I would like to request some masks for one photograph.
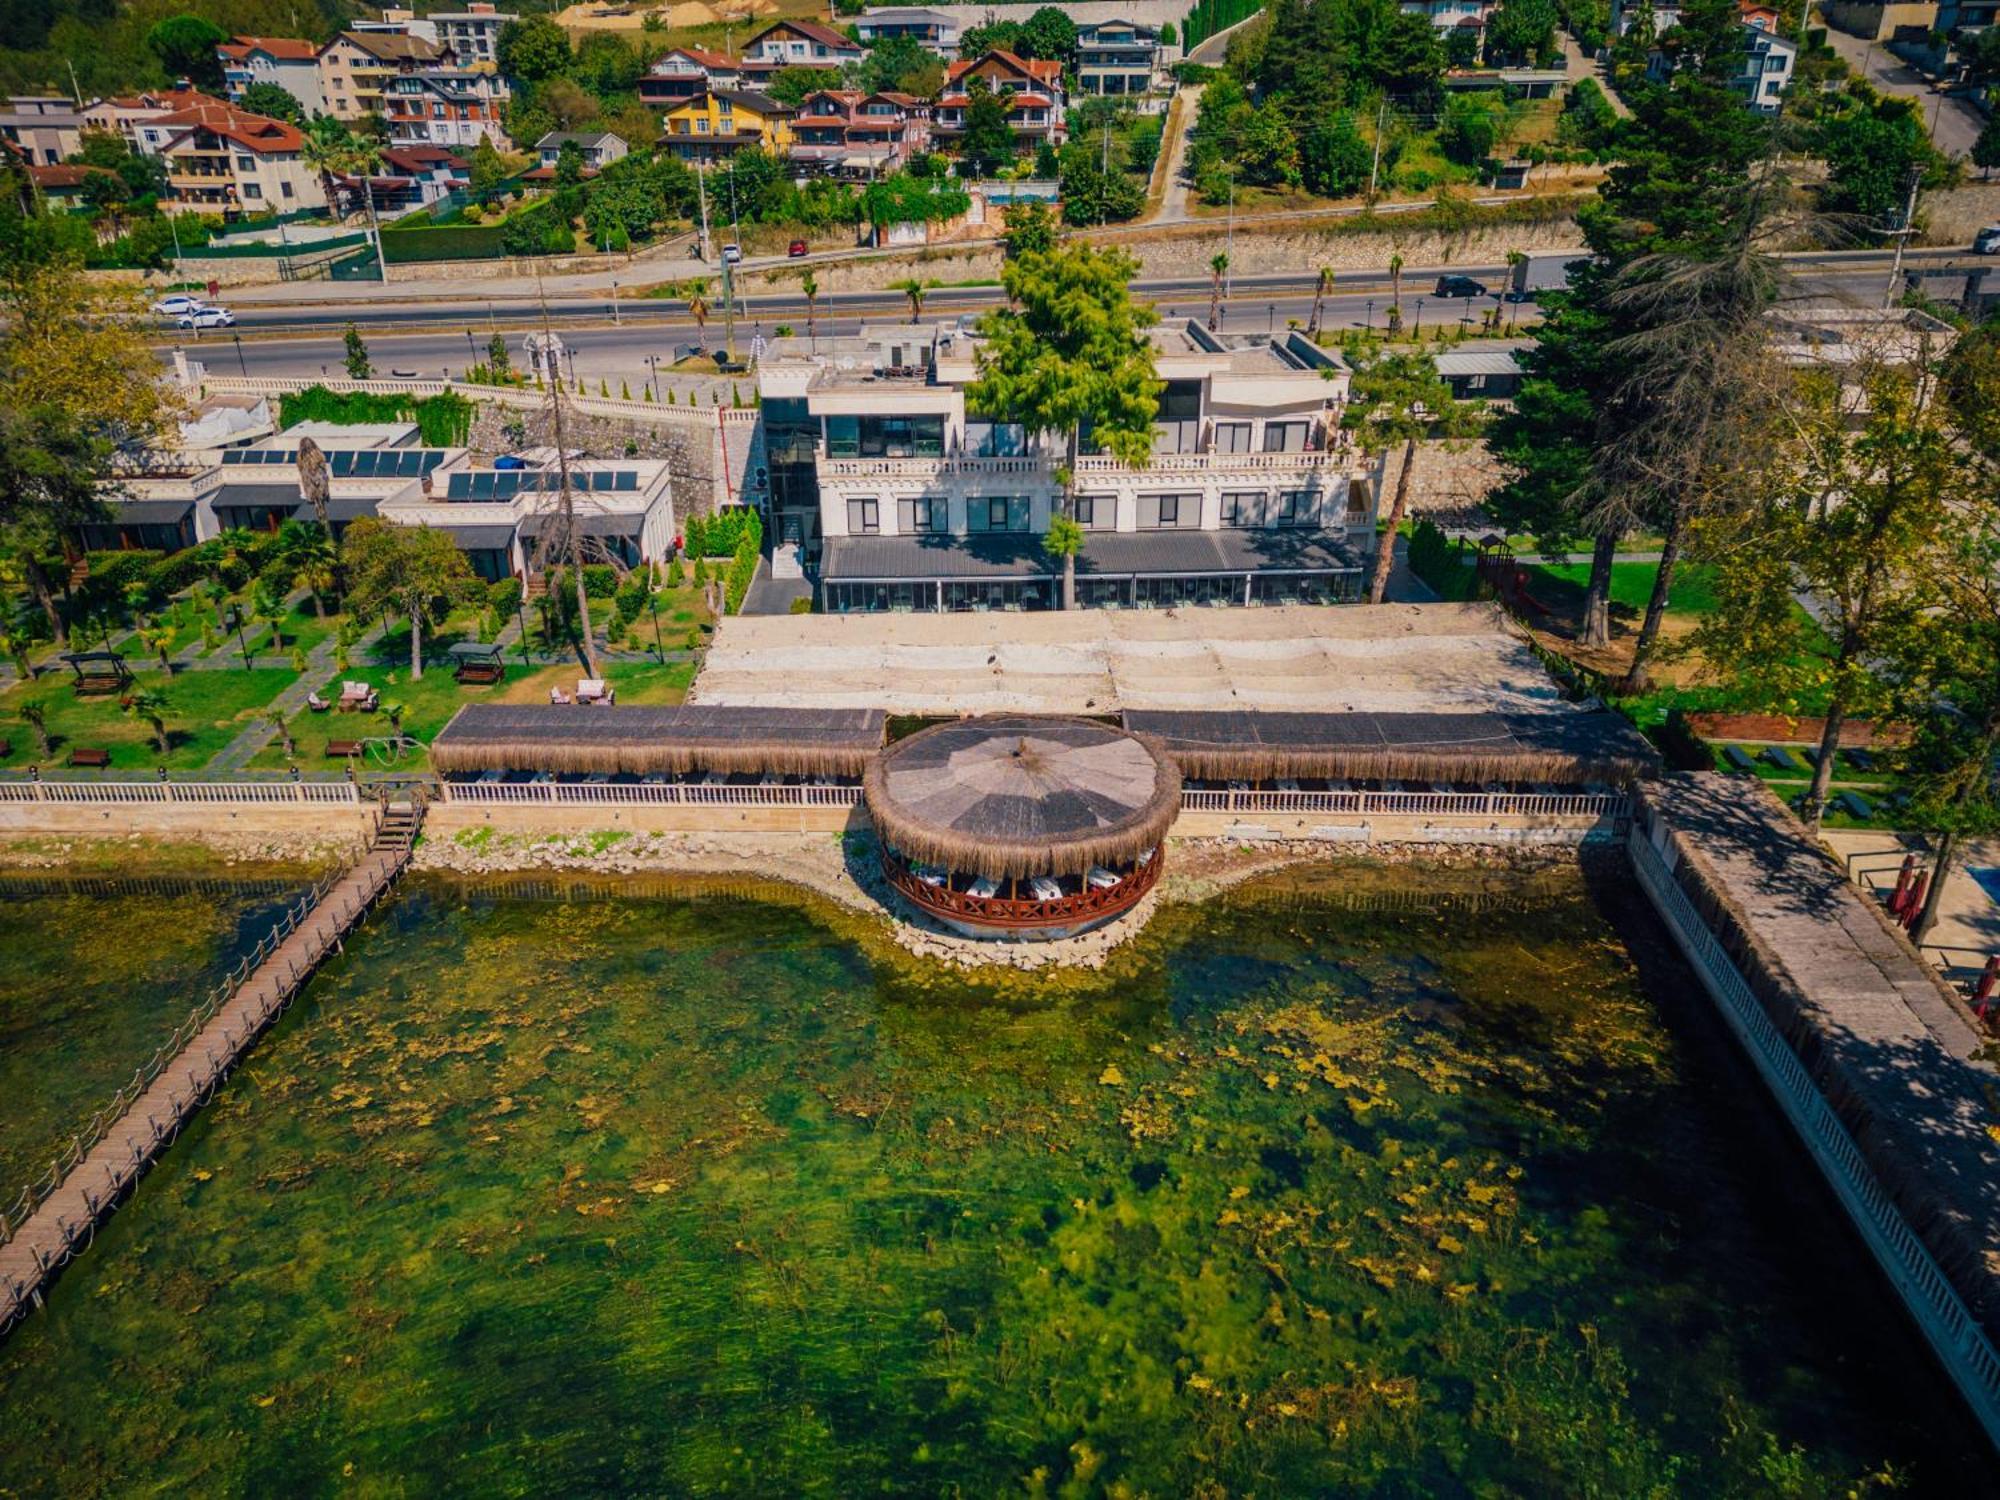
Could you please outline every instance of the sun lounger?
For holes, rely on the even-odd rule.
[[[1053,901],[1059,899],[1063,893],[1059,883],[1048,877],[1035,877],[1028,882],[1030,890],[1035,899],[1043,901]]]
[[[1762,753],[1762,759],[1775,768],[1787,772],[1797,772],[1804,769],[1790,751],[1782,747],[1773,746],[1765,749]]]
[[[1865,821],[1872,817],[1874,810],[1872,804],[1859,794],[1852,791],[1843,791],[1833,798],[1834,805],[1851,817]]]
[[[1864,748],[1850,748],[1845,750],[1848,761],[1856,770],[1866,773],[1873,772],[1876,768],[1871,752]]]
[[[1722,748],[1722,753],[1732,769],[1743,772],[1755,771],[1755,760],[1739,745],[1727,745]]]
[[[1100,889],[1107,889],[1117,886],[1121,879],[1116,873],[1101,866],[1094,866],[1087,872],[1086,881],[1090,886]]]
[[[981,899],[990,899],[996,896],[998,891],[997,883],[991,879],[983,876],[976,879],[968,886],[966,894]]]
[[[314,691],[308,695],[307,704],[309,711],[316,713],[323,713],[329,711],[332,707],[331,701],[321,697]]]

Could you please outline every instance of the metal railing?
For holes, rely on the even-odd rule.
[[[356,805],[360,799],[359,788],[351,781],[292,781],[204,780],[199,781],[119,780],[11,780],[0,781],[0,803],[291,805],[299,804]]]
[[[2000,1357],[1987,1334],[1881,1184],[1839,1118],[1653,846],[1643,827],[1634,825],[1626,842],[1638,879],[1803,1142],[1991,1440],[2000,1444]]]
[[[614,805],[851,807],[861,799],[859,787],[820,785],[720,785],[673,783],[528,782],[524,783],[489,782],[447,783],[441,785],[440,800],[447,803],[596,806]]]
[[[1430,814],[1451,816],[1626,817],[1629,799],[1620,792],[1538,793],[1485,792],[1402,792],[1347,790],[1306,791],[1207,789],[1185,789],[1182,794],[1183,811],[1246,813]]]

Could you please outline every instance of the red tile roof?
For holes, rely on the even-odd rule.
[[[253,51],[261,51],[274,58],[287,61],[311,62],[317,58],[318,48],[313,42],[298,39],[237,35],[231,42],[218,45],[217,51],[224,56],[238,60],[245,58]]]
[[[956,82],[968,72],[989,60],[997,60],[1017,74],[1040,81],[1053,82],[1060,79],[1061,65],[1058,60],[1024,60],[1008,50],[995,48],[990,50],[977,59],[954,61],[947,66],[947,78],[948,82]]]
[[[663,55],[685,57],[705,68],[718,71],[739,71],[738,61],[722,53],[694,47],[678,47]]]
[[[248,112],[226,103],[211,103],[171,112],[149,121],[149,125],[185,130],[206,129],[254,153],[265,154],[296,153],[302,148],[304,137],[298,129],[282,121]]]
[[[114,96],[101,100],[99,104],[127,110],[153,109],[163,112],[186,109],[201,105],[226,104],[224,100],[218,99],[192,87],[161,90],[126,96]]]
[[[26,169],[34,183],[44,190],[79,188],[89,175],[114,175],[108,169],[96,166],[57,164],[43,165],[29,164]]]

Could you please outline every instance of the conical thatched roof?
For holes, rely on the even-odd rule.
[[[1127,862],[1160,843],[1179,811],[1181,773],[1150,740],[1089,720],[997,714],[939,726],[898,741],[873,762],[864,775],[864,798],[880,837],[909,858],[995,879],[1084,872],[1094,865]]]

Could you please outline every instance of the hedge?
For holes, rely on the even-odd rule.
[[[423,444],[432,447],[464,446],[475,410],[468,399],[454,392],[418,399],[406,395],[363,392],[334,392],[316,384],[280,398],[280,427],[287,429],[300,422],[315,421],[347,425],[416,421]]]
[[[383,255],[388,262],[398,264],[429,261],[505,258],[507,252],[504,247],[505,225],[384,229],[381,235]]]
[[[686,523],[684,543],[686,552],[693,557],[733,557],[745,531],[754,531],[757,547],[761,547],[761,523],[755,510],[746,505],[727,508],[707,517],[693,516]]]
[[[738,510],[748,521],[741,529],[725,581],[725,606],[727,615],[737,614],[758,566],[762,539],[761,521],[754,510],[744,507]]]

